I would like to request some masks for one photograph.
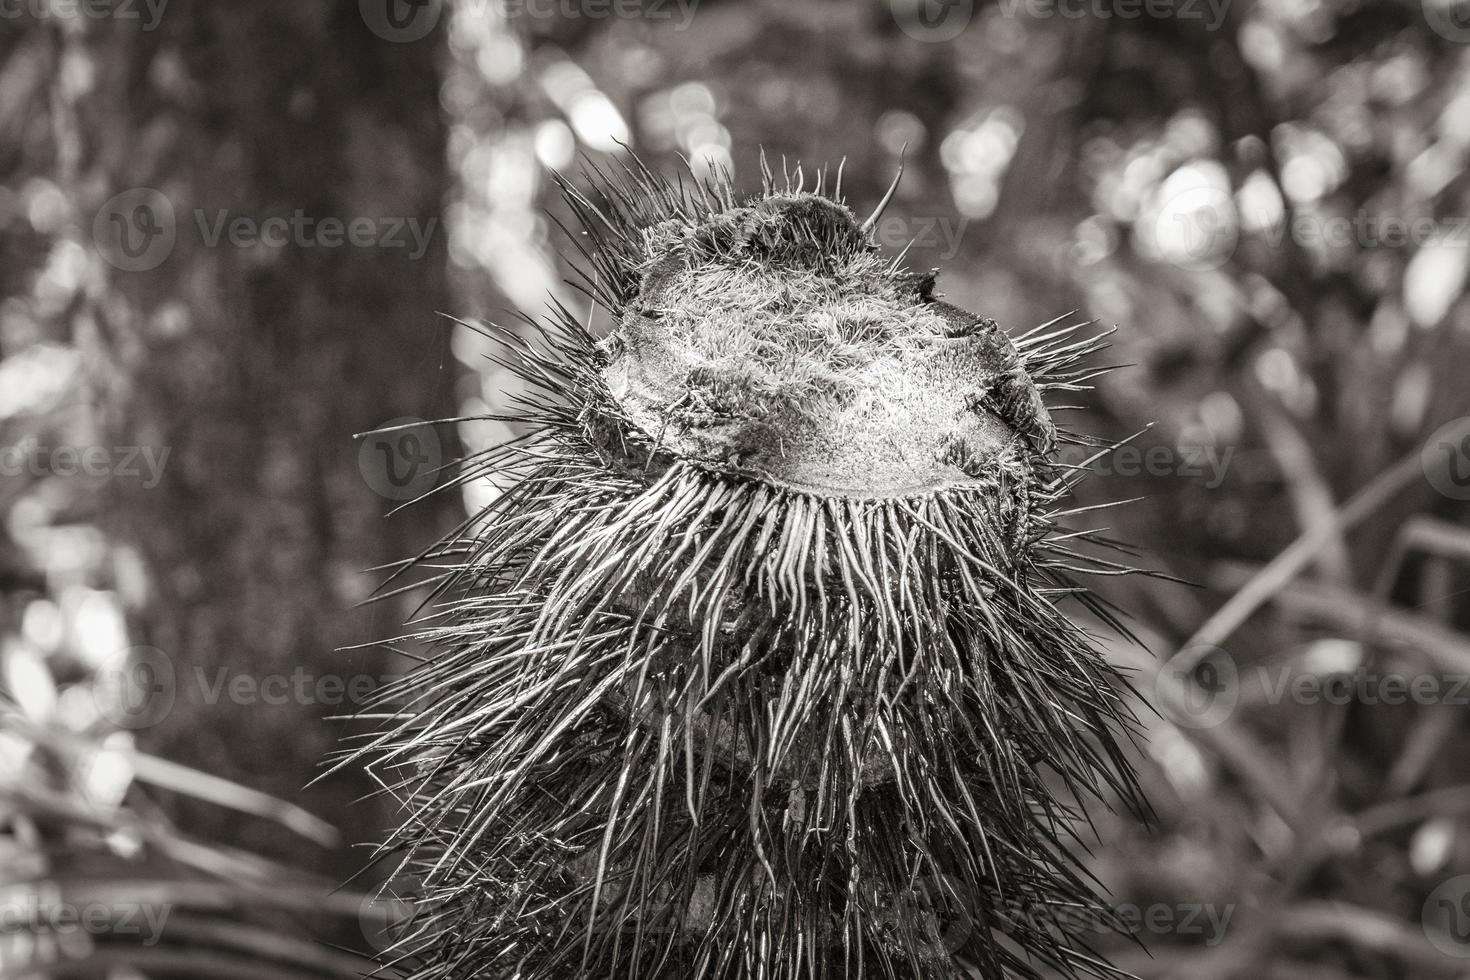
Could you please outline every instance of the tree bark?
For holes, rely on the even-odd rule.
[[[386,458],[351,437],[397,417],[453,415],[436,311],[448,309],[440,212],[447,182],[438,71],[439,39],[390,40],[370,29],[357,4],[304,4],[283,0],[227,4],[174,0],[152,32],[114,20],[85,41],[97,71],[96,85],[78,105],[80,152],[73,191],[101,215],[92,225],[109,275],[106,289],[86,313],[96,324],[82,336],[114,446],[150,446],[169,454],[157,486],[116,479],[101,523],[145,560],[151,590],[136,620],[142,641],[164,652],[174,669],[173,707],[139,736],[155,752],[300,803],[342,826],[346,843],[377,839],[387,822],[383,804],[348,807],[371,786],[348,774],[303,792],[345,729],[328,717],[352,714],[387,667],[380,654],[337,649],[391,634],[401,620],[402,602],[356,610],[377,579],[365,571],[420,549],[459,509],[452,493],[385,523],[384,516],[405,494],[383,481]],[[361,855],[298,852],[272,827],[223,825],[232,815],[190,805],[190,831],[336,874],[357,869]],[[135,253],[166,217],[119,209],[115,195],[136,188],[156,189],[172,209],[173,247],[158,265],[117,252],[125,233]],[[418,490],[443,454],[422,436],[396,464],[413,468]]]

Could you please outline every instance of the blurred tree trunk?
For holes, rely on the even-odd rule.
[[[112,445],[153,447],[169,453],[159,481],[115,479],[102,525],[141,554],[150,586],[134,632],[171,659],[176,690],[171,711],[139,733],[144,748],[304,805],[343,827],[346,842],[376,839],[389,821],[383,804],[348,806],[371,787],[349,774],[302,792],[345,730],[328,717],[346,714],[385,666],[378,654],[337,652],[338,647],[392,634],[404,605],[354,610],[377,578],[364,572],[421,548],[451,518],[459,499],[448,493],[389,522],[382,518],[399,501],[381,494],[384,461],[351,438],[398,416],[443,417],[452,413],[436,311],[447,309],[444,236],[438,220],[447,180],[439,83],[440,36],[391,42],[368,28],[358,4],[258,0],[244,5],[173,0],[153,30],[115,19],[68,39],[56,70],[66,71],[70,54],[89,57],[96,75],[76,105],[78,144],[62,181],[77,198],[108,267],[108,286],[89,311],[81,344],[91,358]],[[339,874],[359,865],[361,856],[282,852],[279,829],[222,825],[224,812],[179,804],[189,831]],[[438,461],[422,439],[400,463],[421,468]],[[172,208],[173,245],[155,264],[167,234]],[[141,187],[158,195],[114,197]]]

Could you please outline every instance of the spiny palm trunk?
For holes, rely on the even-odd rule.
[[[727,183],[675,187],[637,163],[616,178],[595,174],[590,192],[563,188],[584,226],[589,293],[616,317],[616,330],[598,343],[563,309],[532,343],[505,335],[510,363],[540,393],[526,402],[536,433],[469,462],[466,471],[505,478],[504,495],[427,559],[440,603],[428,635],[438,652],[401,693],[415,711],[371,748],[384,781],[408,794],[413,813],[391,843],[422,881],[421,914],[400,947],[416,978],[926,978],[1108,971],[1052,924],[1084,908],[1106,917],[1066,853],[1077,803],[1090,795],[1132,803],[1136,789],[1118,740],[1131,728],[1121,681],[1054,605],[1072,592],[1064,572],[1083,561],[1051,533],[1068,475],[1048,461],[1057,437],[1041,392],[1077,387],[1078,360],[1098,347],[1066,327],[1011,342],[995,323],[937,300],[934,280],[882,257],[840,198],[767,178],[762,197],[742,203]]]

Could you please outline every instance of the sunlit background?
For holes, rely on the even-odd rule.
[[[914,268],[940,267],[945,298],[1019,331],[1072,311],[1116,330],[1105,376],[1065,424],[1129,446],[1080,489],[1080,503],[1131,502],[1077,517],[1137,547],[1140,564],[1194,584],[1134,576],[1091,583],[1129,615],[1137,640],[1102,640],[1162,710],[1141,708],[1150,739],[1138,762],[1158,819],[1152,830],[1100,812],[1090,865],[1149,950],[1099,931],[1094,942],[1141,977],[1430,978],[1470,972],[1470,714],[1470,530],[1470,301],[1470,8],[1444,0],[887,0],[434,0],[24,2],[0,6],[0,901],[27,912],[0,923],[0,976],[356,976],[399,908],[380,897],[370,845],[394,819],[393,805],[350,769],[311,784],[374,688],[403,669],[413,644],[381,649],[423,597],[412,592],[362,607],[389,564],[415,554],[497,493],[485,478],[391,511],[451,477],[454,459],[517,434],[497,420],[516,392],[475,321],[541,315],[551,297],[605,327],[567,278],[572,254],[553,178],[638,153],[663,172],[724,173],[754,192],[761,163],[841,173],[843,198],[865,215],[905,167],[877,240]],[[463,418],[417,440],[356,435],[399,420]],[[108,909],[96,929],[62,930],[44,908]],[[174,910],[155,939],[122,914],[136,905]],[[1423,696],[1381,697],[1388,674],[1428,679]]]

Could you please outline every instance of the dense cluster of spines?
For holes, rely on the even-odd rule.
[[[1079,474],[1050,461],[1040,421],[1016,468],[901,497],[823,494],[752,478],[738,467],[679,455],[630,417],[605,380],[617,340],[598,342],[563,307],[529,339],[504,330],[505,362],[528,384],[514,419],[534,425],[530,435],[466,461],[460,480],[490,475],[505,489],[494,503],[413,564],[432,573],[433,607],[419,628],[435,654],[384,701],[403,706],[393,727],[364,749],[385,787],[403,800],[408,819],[387,845],[424,884],[420,910],[398,953],[415,977],[645,980],[999,977],[1112,972],[1055,922],[1108,917],[1070,856],[1085,799],[1132,805],[1137,793],[1123,747],[1131,727],[1124,683],[1055,604],[1079,596],[1106,622],[1112,619],[1067,573],[1126,569],[1075,550],[1080,536],[1056,531],[1060,503]],[[718,250],[730,237],[709,228],[750,216],[727,180],[673,185],[637,163],[615,177],[596,171],[590,192],[562,186],[586,232],[587,292],[618,318],[672,249]],[[1101,339],[1050,324],[1016,340],[1018,364],[1041,391],[1080,389]],[[836,203],[811,195],[811,219],[774,226],[761,246],[779,261],[817,262],[840,250],[872,250],[865,226],[831,220]],[[933,277],[917,277],[919,302],[928,302]],[[779,193],[801,203],[800,177]],[[762,199],[779,195],[769,172]]]

